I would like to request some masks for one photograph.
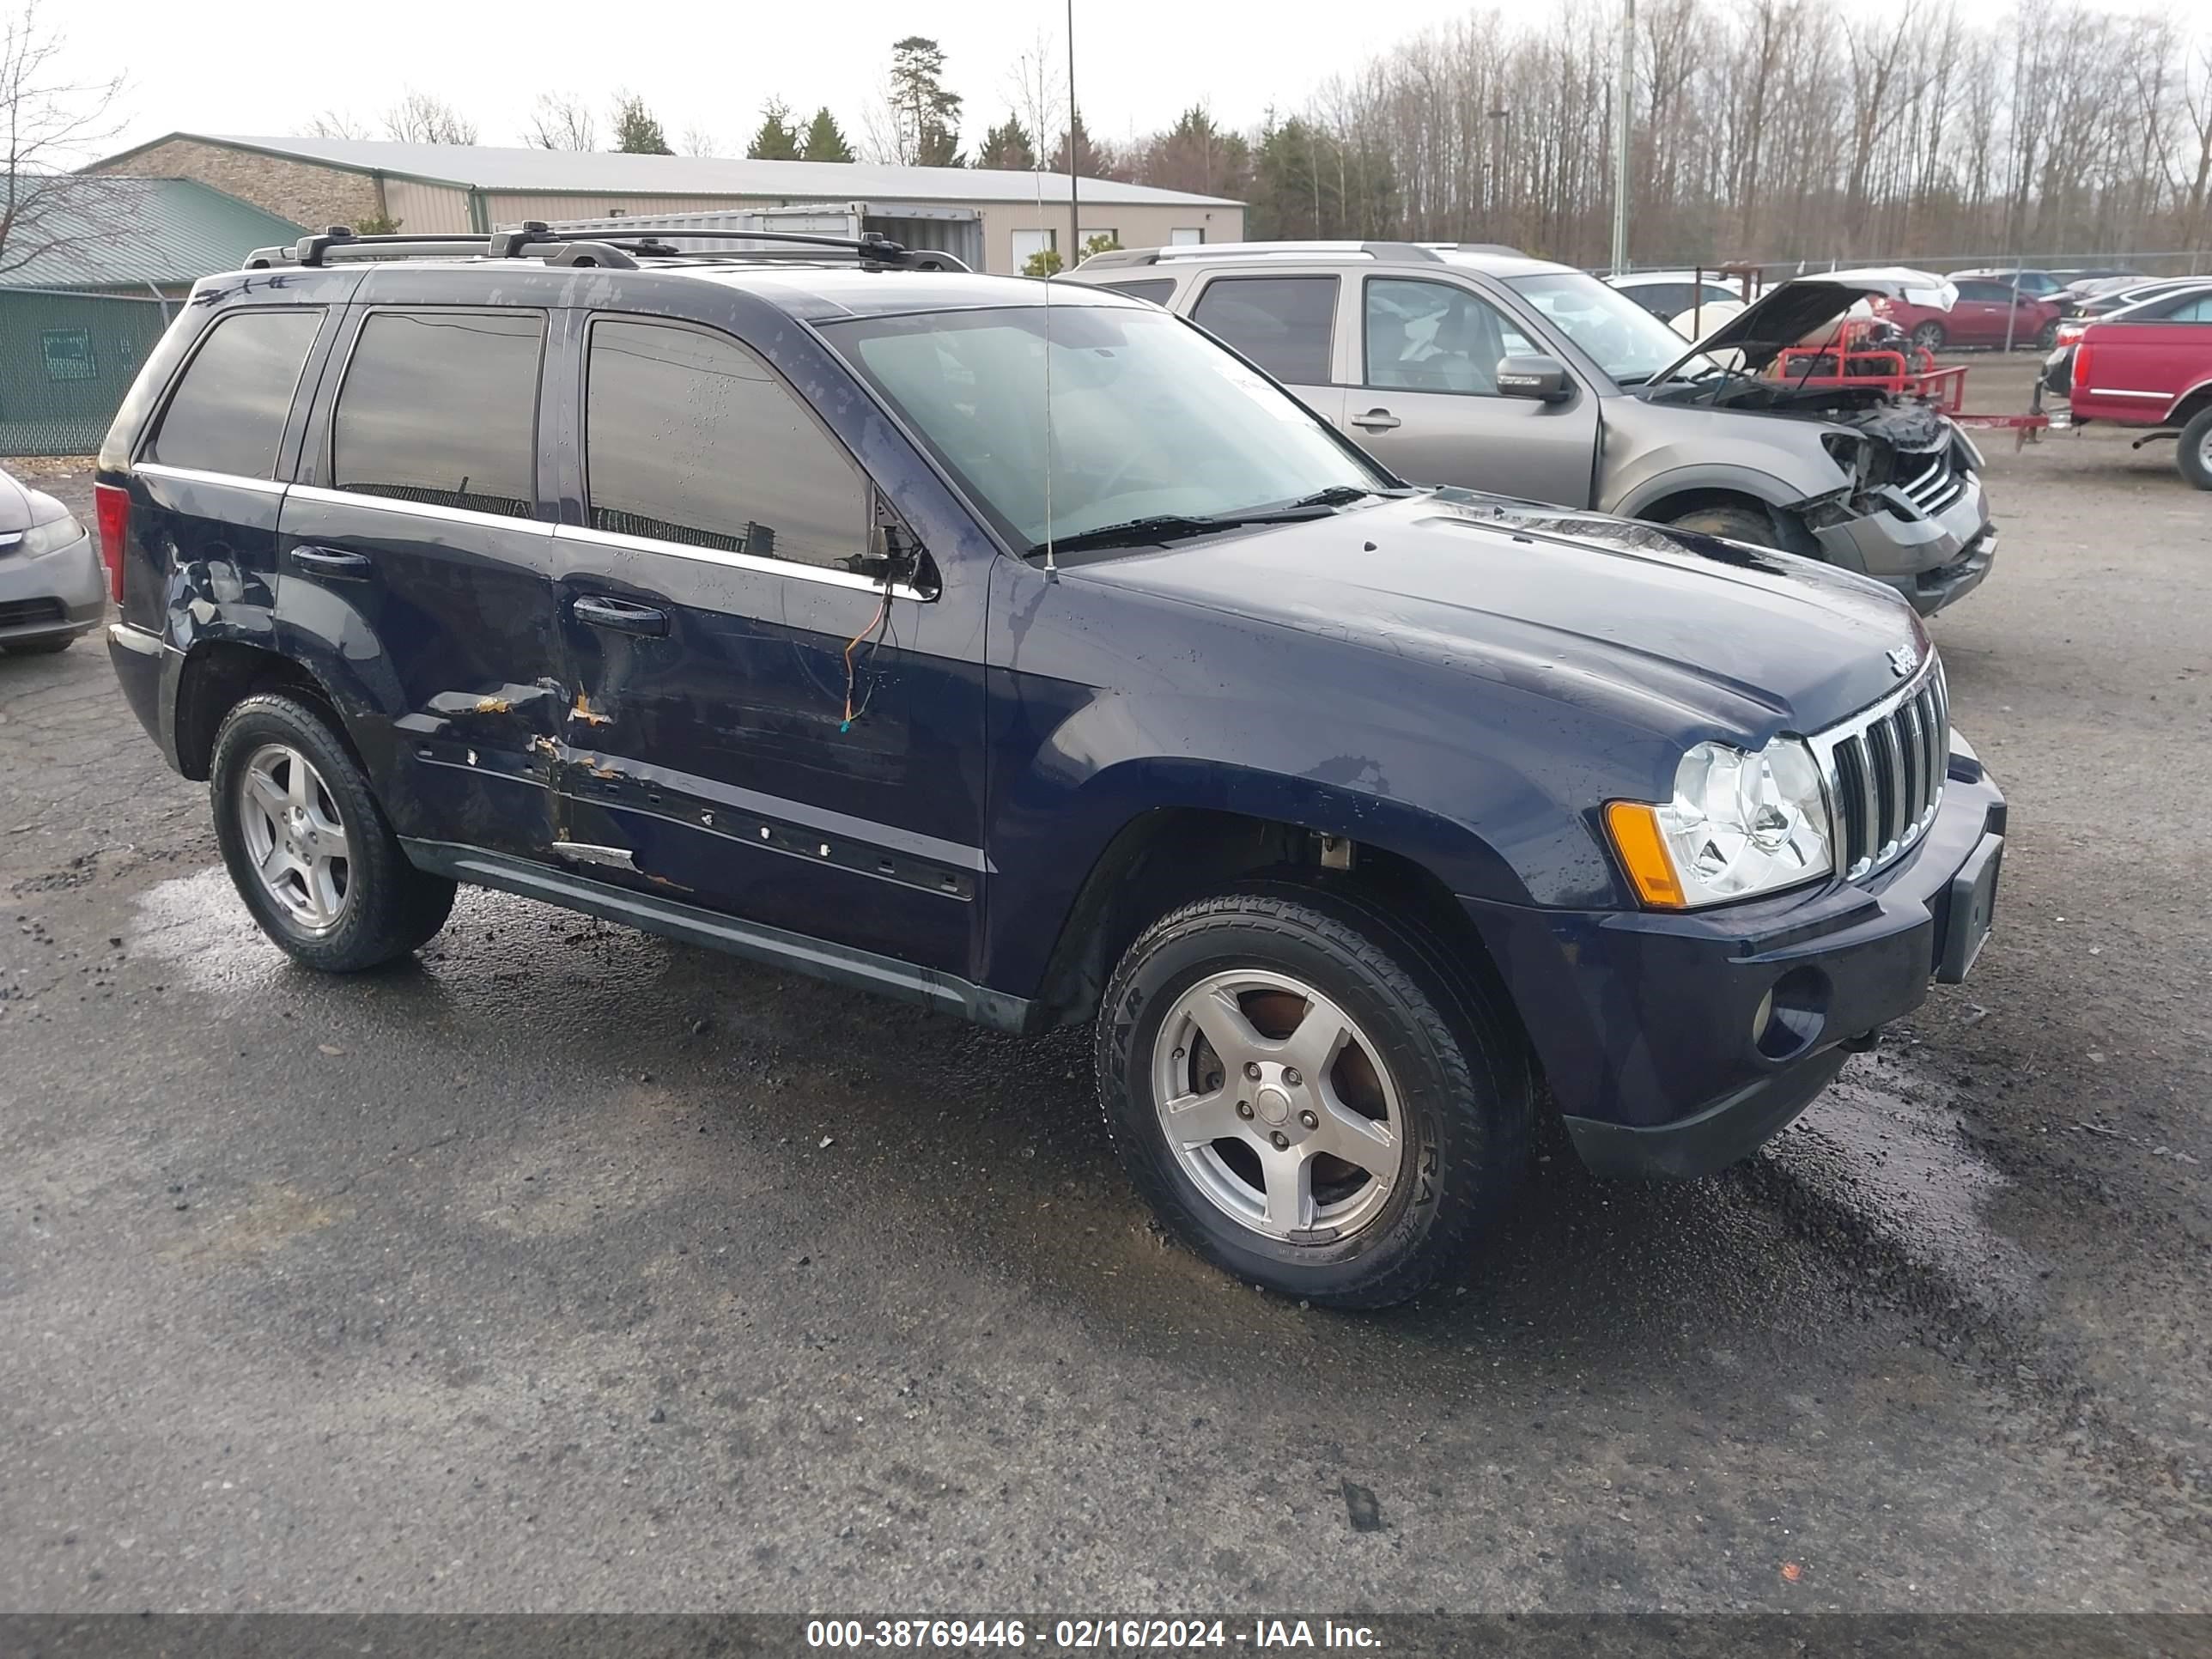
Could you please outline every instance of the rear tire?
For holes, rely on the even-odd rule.
[[[1917,325],[1911,331],[1911,341],[1914,346],[1931,353],[1941,351],[1948,337],[1943,324],[1929,319]]]
[[[246,697],[226,715],[215,741],[210,777],[216,839],[234,884],[264,934],[296,960],[323,971],[345,973],[371,969],[407,956],[439,932],[451,910],[457,884],[422,872],[410,863],[373,793],[366,773],[321,712],[293,695],[270,694]]]
[[[1693,509],[1668,520],[1674,527],[1766,548],[1785,550],[1771,515],[1761,510],[1746,506],[1715,505]]]
[[[1323,1306],[1375,1309],[1406,1301],[1465,1262],[1475,1237],[1504,1212],[1528,1164],[1534,1086],[1523,1039],[1444,945],[1413,918],[1358,894],[1270,882],[1186,905],[1156,921],[1123,956],[1102,1004],[1096,1036],[1098,1080],[1106,1126],[1133,1182],[1183,1243],[1241,1280]]]
[[[2183,477],[2199,490],[2212,490],[2212,404],[2202,409],[2184,426],[2177,447],[2177,464]]]

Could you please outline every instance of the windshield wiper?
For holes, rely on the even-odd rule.
[[[1329,503],[1316,502],[1279,508],[1202,516],[1178,514],[1150,515],[1053,538],[1049,544],[1041,541],[1027,550],[1030,556],[1042,556],[1048,546],[1057,553],[1155,544],[1253,525],[1302,522],[1330,516],[1334,509]]]
[[[1329,485],[1297,499],[1288,505],[1294,509],[1313,507],[1341,507],[1382,493],[1362,487],[1344,484]]]

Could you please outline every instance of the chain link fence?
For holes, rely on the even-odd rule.
[[[94,295],[58,290],[0,289],[0,456],[80,455],[95,452],[120,402],[167,324],[175,305],[155,298]]]

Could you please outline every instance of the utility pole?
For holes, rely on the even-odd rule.
[[[1079,199],[1077,139],[1078,135],[1073,29],[1073,0],[1067,0],[1066,10],[1068,52],[1068,76],[1069,119],[1067,137],[1067,167],[1070,189],[1070,223],[1071,239],[1068,256],[1062,262],[1062,270],[1072,270],[1082,257]]]
[[[1613,274],[1624,274],[1628,269],[1627,241],[1630,168],[1630,129],[1632,110],[1632,87],[1635,0],[1623,0],[1621,33],[1615,98],[1614,192],[1611,264]]]

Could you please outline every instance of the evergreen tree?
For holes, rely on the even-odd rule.
[[[635,94],[623,94],[617,98],[613,118],[614,143],[611,149],[620,153],[663,155],[673,155],[659,120],[650,113],[642,99]]]
[[[957,143],[963,98],[944,86],[945,54],[937,41],[915,34],[894,43],[887,97],[890,108],[897,157],[901,161],[917,166],[949,167],[963,165]]]
[[[832,162],[852,162],[854,155],[845,137],[830,109],[825,106],[817,109],[805,131],[799,158],[809,161]]]
[[[1035,149],[1029,134],[1018,119],[1010,114],[1003,123],[988,131],[973,163],[978,168],[1025,171],[1034,169],[1037,166]]]
[[[790,123],[788,107],[779,100],[770,99],[763,108],[763,118],[747,149],[746,155],[751,159],[801,160],[800,137]]]

